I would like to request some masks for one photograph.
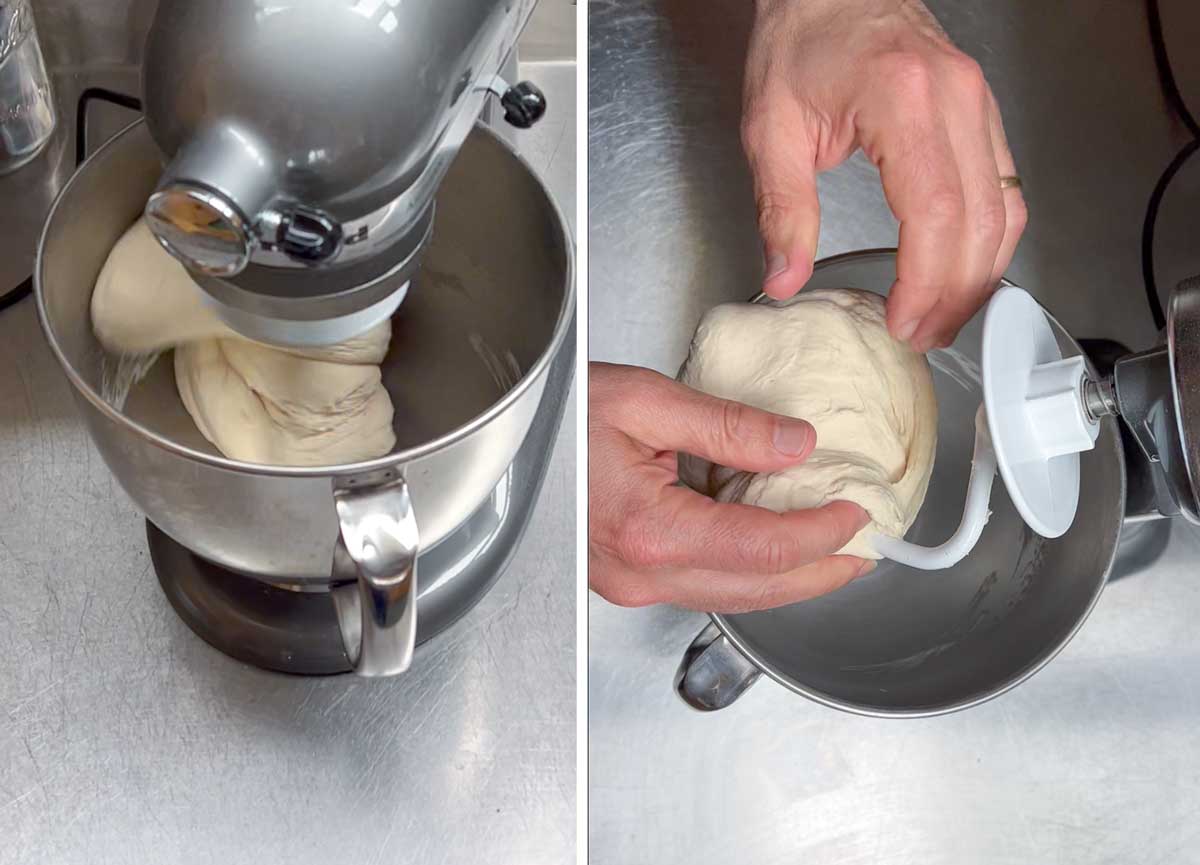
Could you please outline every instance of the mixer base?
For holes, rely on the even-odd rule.
[[[147,531],[150,553],[162,589],[178,614],[197,635],[219,650],[245,663],[281,672],[314,675],[348,672],[351,668],[341,640],[329,592],[294,591],[226,570],[194,554],[147,521]]]
[[[304,675],[327,675],[352,671],[338,627],[333,602],[327,585],[290,585],[229,570],[200,557],[147,520],[148,545],[159,582],[170,603],[191,629],[213,647],[243,662],[274,671]],[[520,468],[541,471],[541,466],[513,466],[482,506],[452,535],[418,558],[418,645],[435,636],[468,612],[486,593],[509,562],[537,494],[527,483],[525,502],[513,502],[514,477]]]
[[[156,575],[170,603],[189,627],[213,647],[245,663],[282,673],[323,676],[352,670],[344,649],[331,597],[327,589],[301,591],[229,570],[203,559],[147,521],[148,543]],[[418,557],[418,644],[431,639],[467,613],[487,592],[511,560],[528,523],[543,482],[567,400],[574,363],[573,339],[567,340],[551,367],[543,398],[528,434],[509,470],[487,500],[452,535]]]

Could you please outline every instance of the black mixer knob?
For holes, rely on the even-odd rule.
[[[309,264],[317,264],[333,257],[340,251],[343,241],[343,231],[341,225],[325,214],[305,208],[296,208],[284,215],[278,230],[276,246],[293,260]]]
[[[501,104],[505,110],[505,121],[518,128],[528,129],[541,119],[546,110],[546,98],[540,89],[531,82],[522,81],[507,89],[501,98]]]

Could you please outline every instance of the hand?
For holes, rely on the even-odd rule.
[[[642,368],[592,363],[589,372],[589,579],[592,589],[611,602],[625,606],[671,603],[701,611],[738,612],[768,608],[804,600],[835,590],[875,565],[856,557],[832,555],[869,522],[866,512],[856,504],[836,501],[818,509],[780,514],[748,505],[716,502],[678,483],[677,451],[689,453],[728,467],[761,472],[780,470],[805,460],[817,441],[812,425],[706,395]]]
[[[753,173],[767,263],[765,293],[780,300],[796,294],[811,276],[820,225],[815,173],[835,167],[860,148],[879,169],[887,202],[900,223],[896,279],[888,303],[888,327],[893,336],[921,351],[950,344],[961,327],[990,296],[1011,260],[1027,219],[1020,188],[1000,189],[1000,177],[1017,175],[996,102],[977,63],[956,49],[919,0],[758,0],[744,87],[743,143]]]

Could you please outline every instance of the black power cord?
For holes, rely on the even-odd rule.
[[[75,134],[75,154],[77,167],[85,160],[88,154],[87,135],[87,113],[89,104],[94,100],[103,101],[138,112],[142,111],[142,103],[138,98],[104,88],[98,87],[91,87],[84,90],[80,96],[77,104]]]
[[[1192,138],[1178,153],[1161,175],[1149,199],[1143,225],[1141,245],[1141,256],[1144,286],[1149,306],[1157,329],[1162,330],[1166,325],[1166,319],[1157,290],[1154,265],[1154,240],[1157,217],[1163,199],[1170,183],[1193,154],[1200,149],[1200,126],[1188,108],[1180,92],[1171,68],[1164,38],[1158,0],[1148,0],[1146,8],[1154,57],[1163,93],[1169,107],[1187,129]]]
[[[23,281],[16,287],[8,293],[0,297],[0,311],[7,309],[32,294],[33,284],[32,276]]]

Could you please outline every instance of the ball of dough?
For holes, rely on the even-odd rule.
[[[392,402],[384,386],[379,366],[387,352],[391,334],[390,322],[384,322],[361,335],[335,345],[303,349],[266,346],[245,339],[221,322],[184,267],[160,246],[146,224],[140,219],[116,243],[99,275],[91,300],[93,330],[106,351],[119,356],[151,355],[175,347],[174,370],[180,398],[202,434],[229,459],[281,466],[333,465],[384,456],[395,446]]]
[[[929,365],[923,356],[891,338],[886,328],[884,298],[870,292],[843,289],[804,291],[785,304],[726,304],[710,310],[699,323],[680,381],[703,392],[810,422],[816,430],[816,448],[804,463],[776,473],[748,474],[690,459],[681,461],[681,475],[690,485],[723,501],[737,500],[779,512],[817,507],[835,500],[850,500],[865,508],[872,521],[839,552],[878,560],[867,538],[876,533],[902,538],[924,502],[936,450],[937,408]]]

